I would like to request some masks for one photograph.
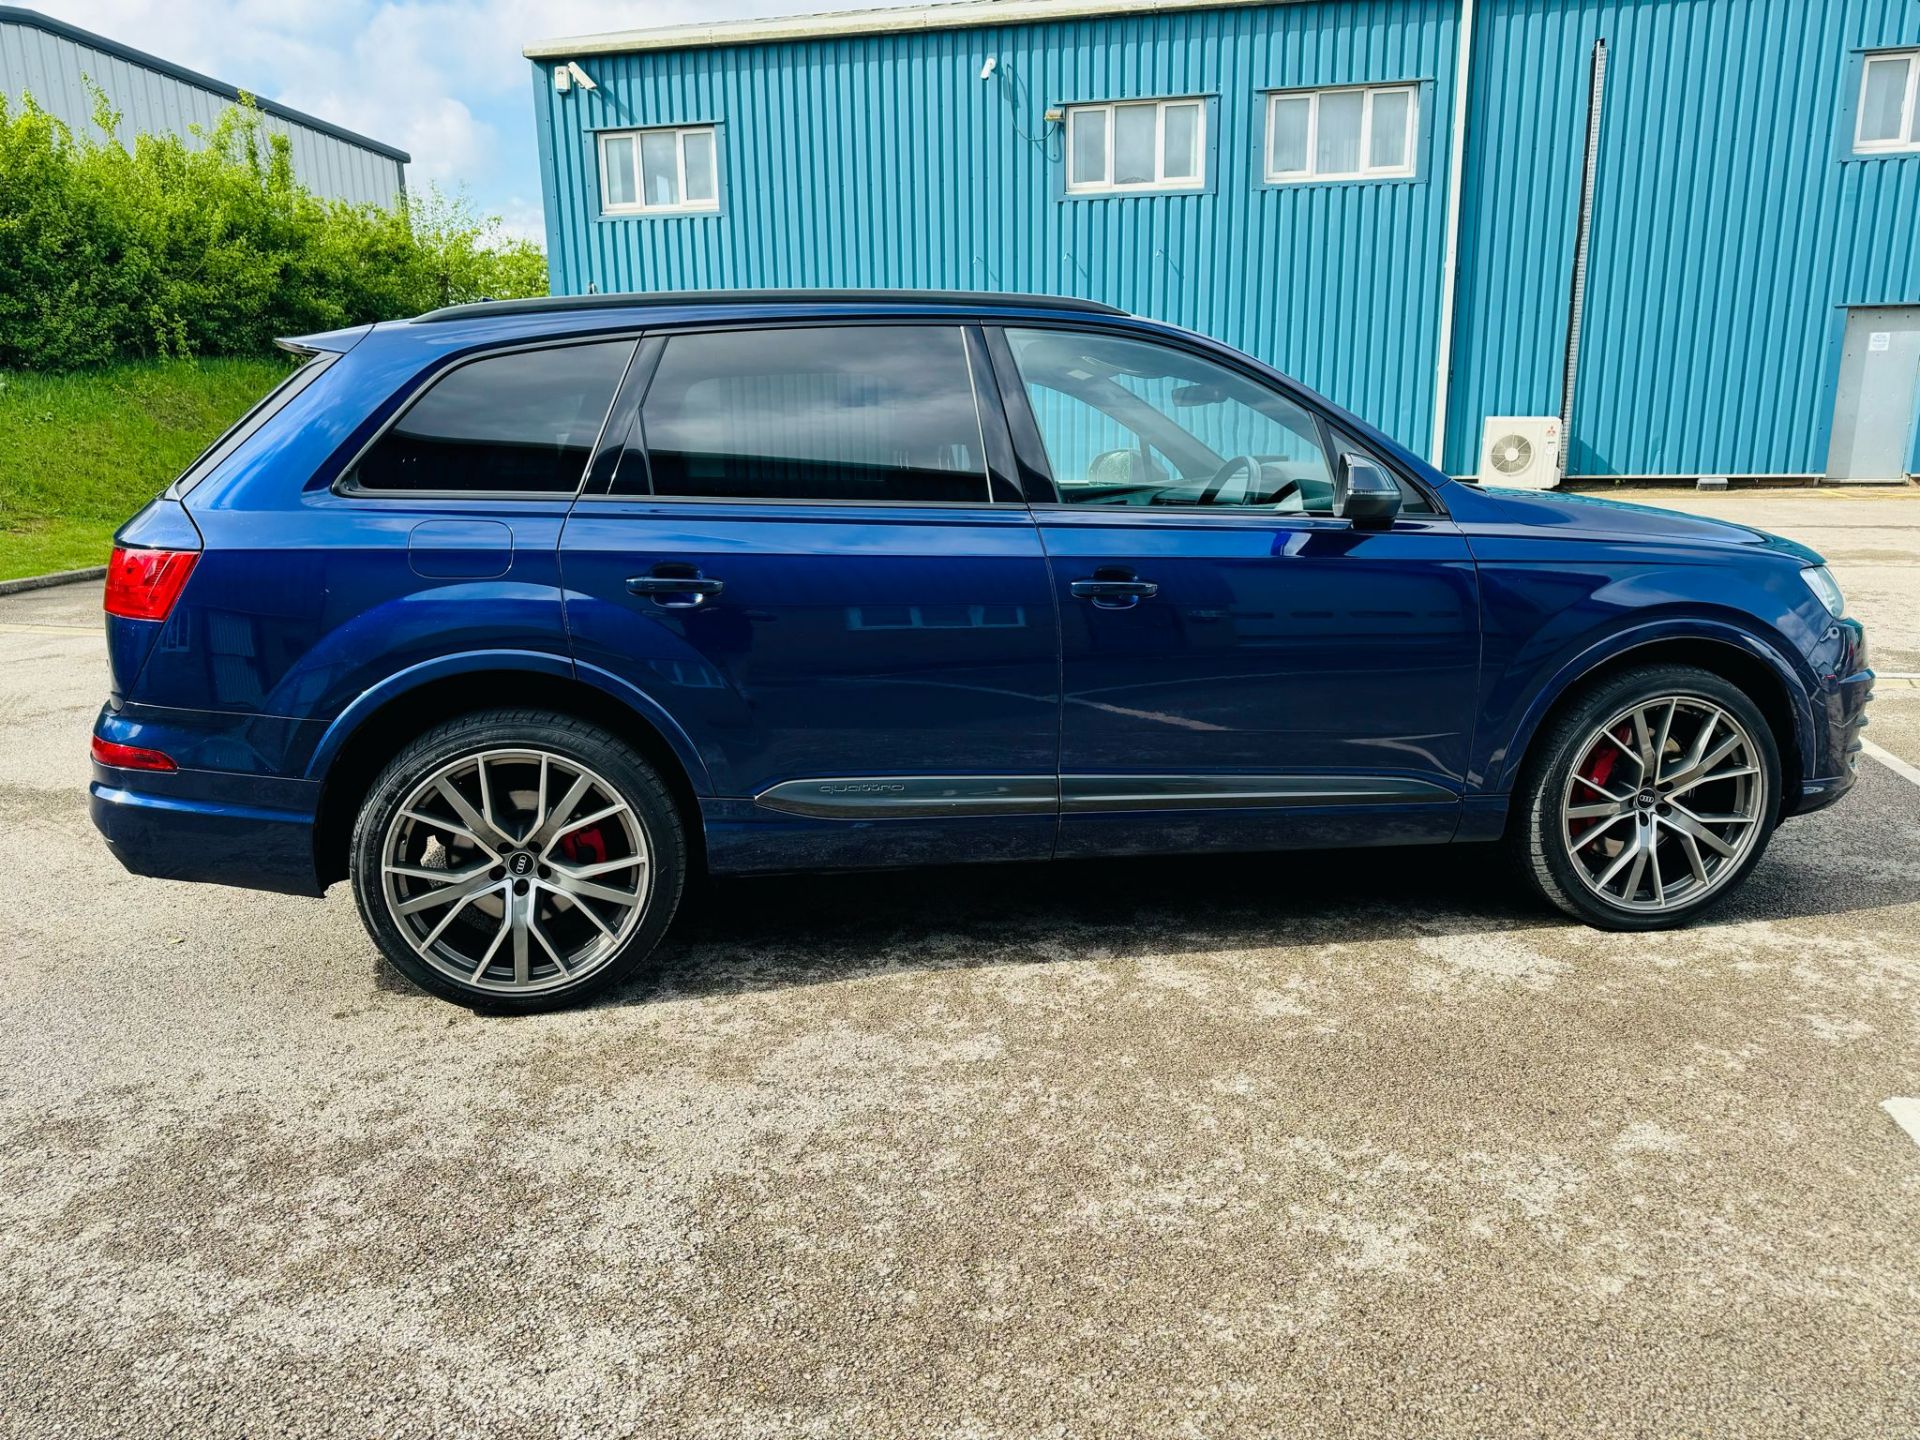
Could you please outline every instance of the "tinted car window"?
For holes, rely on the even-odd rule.
[[[653,494],[682,497],[887,503],[987,501],[989,491],[963,333],[955,326],[851,326],[689,334],[668,339],[641,409],[641,431],[649,461]],[[647,469],[623,463],[615,483],[616,492],[634,493],[647,487]]]
[[[1052,330],[1010,331],[1006,333],[1063,501],[1092,504],[1263,508],[1285,513],[1330,514],[1333,488],[1331,469],[1314,416],[1282,394],[1184,350],[1119,336]]]
[[[575,490],[634,346],[631,340],[506,353],[474,361],[450,371],[419,396],[359,461],[353,478],[360,489],[384,491],[529,492],[570,493]]]

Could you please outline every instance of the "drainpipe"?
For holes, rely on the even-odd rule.
[[[1475,0],[1461,0],[1454,79],[1455,86],[1445,223],[1446,233],[1441,281],[1441,307],[1434,392],[1434,422],[1430,461],[1437,469],[1444,469],[1454,330],[1459,248],[1463,222],[1462,193],[1471,85]]]
[[[1588,120],[1570,292],[1568,330],[1564,357],[1560,411],[1561,461],[1563,473],[1571,450],[1573,413],[1587,293],[1591,236],[1608,54],[1607,40],[1600,38],[1592,46]]]

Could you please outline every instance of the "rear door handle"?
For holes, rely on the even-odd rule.
[[[1136,604],[1141,600],[1155,597],[1160,589],[1157,583],[1135,579],[1103,578],[1092,578],[1071,582],[1070,591],[1074,597],[1089,600],[1101,608],[1125,608]]]
[[[724,581],[703,577],[696,573],[678,574],[662,574],[657,571],[653,574],[628,578],[625,585],[631,594],[654,597],[654,604],[670,609],[693,608],[724,592]]]

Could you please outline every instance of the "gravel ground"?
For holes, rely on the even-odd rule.
[[[1920,1149],[1878,1107],[1920,1088],[1920,787],[1871,761],[1847,804],[1785,827],[1753,880],[1713,922],[1676,935],[1604,936],[1540,912],[1478,851],[1086,864],[724,884],[695,902],[654,979],[588,1012],[517,1020],[479,1018],[422,997],[377,970],[343,889],[318,902],[142,880],[118,872],[85,819],[85,735],[105,682],[94,592],[78,587],[0,599],[0,863],[15,901],[0,958],[0,1433],[11,1435],[1280,1436],[1920,1436]],[[1920,672],[1920,497],[1788,492],[1698,502],[1810,541],[1832,557],[1887,670]],[[1884,681],[1871,737],[1920,766],[1920,684]]]

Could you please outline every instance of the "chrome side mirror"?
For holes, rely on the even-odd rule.
[[[1356,528],[1375,529],[1389,527],[1400,512],[1402,493],[1397,482],[1374,462],[1360,455],[1349,453],[1341,456],[1334,485],[1333,514],[1346,519]]]

